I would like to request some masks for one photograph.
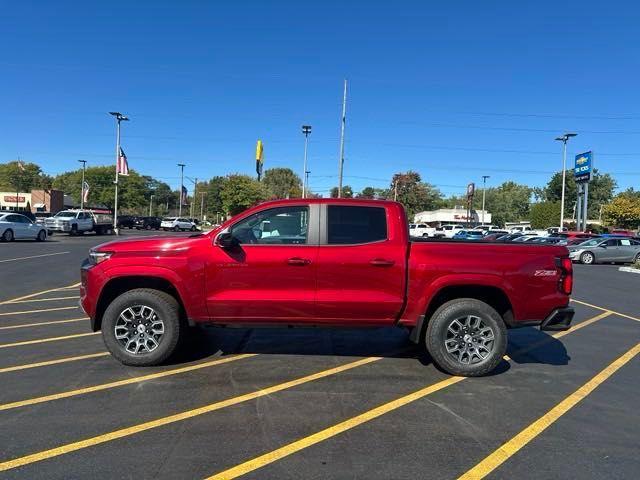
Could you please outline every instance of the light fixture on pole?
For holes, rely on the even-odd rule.
[[[81,199],[80,206],[81,210],[84,209],[85,187],[85,180],[86,160],[78,160],[78,162],[82,163],[82,171],[81,192]]]
[[[109,112],[109,114],[115,117],[116,121],[116,165],[115,169],[116,171],[114,184],[115,186],[114,212],[113,227],[114,232],[118,235],[117,220],[118,198],[119,163],[120,151],[120,125],[122,121],[129,121],[129,118],[119,112]]]
[[[302,132],[305,137],[304,150],[303,173],[303,179],[302,198],[306,198],[306,193],[308,188],[307,179],[307,158],[308,140],[308,136],[310,135],[312,128],[310,125],[302,125]]]
[[[179,215],[177,216],[181,217],[182,207],[182,198],[184,186],[184,167],[187,165],[183,164],[180,163],[176,165],[181,168],[181,185],[179,195]]]
[[[578,135],[575,133],[566,133],[563,135],[556,138],[554,140],[563,142],[563,152],[562,175],[561,201],[560,227],[559,232],[563,232],[564,220],[564,206],[565,200],[566,166],[566,146],[569,139]]]
[[[484,227],[485,219],[485,198],[486,184],[486,180],[491,177],[488,175],[484,175],[482,176],[483,182],[482,203],[482,224]]]

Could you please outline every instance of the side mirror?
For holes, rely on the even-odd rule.
[[[601,244],[599,245],[601,249],[602,248],[606,249],[607,247],[607,245],[605,244]]]
[[[223,248],[234,248],[240,244],[238,240],[229,232],[225,232],[218,235],[216,239],[216,244]]]

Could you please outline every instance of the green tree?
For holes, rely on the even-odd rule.
[[[541,229],[550,227],[559,223],[560,215],[560,202],[555,202],[546,201],[537,203],[531,205],[530,212],[530,218],[532,227],[536,229]]]
[[[597,169],[593,169],[592,178],[589,184],[589,191],[588,218],[598,218],[601,206],[611,201],[617,183],[613,177],[607,173],[601,174]],[[562,172],[556,172],[552,177],[544,189],[537,189],[536,196],[542,200],[555,202],[561,200],[562,180]],[[573,212],[573,207],[577,200],[577,185],[574,179],[573,173],[570,169],[566,174],[565,197],[565,212]]]
[[[363,188],[361,192],[359,192],[356,196],[356,198],[372,199],[376,198],[377,194],[376,189],[372,187],[368,186],[364,188]]]
[[[492,215],[492,223],[503,227],[506,222],[518,221],[529,218],[530,208],[530,200],[532,192],[532,188],[511,181],[507,181],[497,187],[486,189],[486,196],[485,207]]]
[[[34,163],[22,163],[22,167],[18,161],[14,161],[3,164],[0,164],[0,189],[17,192],[29,192],[33,188],[41,187],[42,175],[41,167]]]
[[[264,175],[263,182],[273,196],[273,197],[278,199],[289,198],[296,198],[301,196],[302,190],[302,183],[299,176],[294,173],[290,168],[272,168],[266,170]]]
[[[614,198],[611,202],[603,207],[602,212],[604,223],[609,226],[621,228],[636,229],[640,226],[640,198],[625,193],[621,193]]]
[[[437,188],[430,184],[422,181],[420,174],[414,171],[396,173],[392,178],[388,194],[391,199],[396,197],[399,202],[403,204],[409,218],[413,218],[416,213],[427,210],[433,210],[440,207],[442,200],[442,194]]]
[[[236,215],[253,205],[268,198],[269,193],[265,186],[260,182],[247,175],[233,174],[228,176],[222,187],[220,194],[223,210],[231,215]]]
[[[353,198],[353,192],[352,187],[348,185],[344,185],[342,189],[342,198]],[[330,197],[333,198],[338,198],[338,187],[333,187],[330,192]]]

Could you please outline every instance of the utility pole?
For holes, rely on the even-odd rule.
[[[118,199],[118,189],[119,171],[118,164],[119,166],[120,148],[120,125],[122,121],[129,121],[129,118],[125,116],[118,112],[109,112],[116,120],[116,155],[115,178],[114,184],[115,184],[114,216],[113,223],[113,229],[116,234],[120,234],[117,227]]]
[[[184,164],[178,163],[180,164],[176,164],[181,168],[181,183],[179,195],[179,212],[178,217],[181,217],[182,209],[182,194],[184,186],[184,170],[185,164]]]
[[[483,181],[482,204],[482,224],[484,227],[485,219],[485,200],[486,180],[491,177],[487,175],[483,175],[482,177]]]
[[[303,179],[302,198],[306,198],[306,193],[308,188],[307,167],[307,160],[308,140],[308,136],[310,135],[312,128],[310,125],[302,125],[302,132],[305,136],[304,149],[303,174]]]
[[[191,203],[190,208],[190,217],[193,218],[194,218],[194,202],[195,204],[197,193],[196,195],[197,189],[197,185],[198,179],[197,177],[195,178],[193,194]]]
[[[204,203],[204,197],[206,193],[207,192],[200,192],[201,198],[200,220],[202,223],[203,219]]]
[[[398,192],[397,189],[397,185],[398,181],[396,179],[394,182],[394,201],[397,201],[397,196]]]
[[[567,142],[570,138],[578,135],[574,133],[565,133],[565,134],[555,139],[557,141],[563,141],[563,153],[562,176],[561,203],[560,226],[559,232],[563,232],[564,218],[564,202],[565,198],[566,168],[566,150]]]
[[[347,81],[345,78],[344,82],[343,103],[342,109],[341,126],[340,152],[339,165],[339,175],[338,194],[338,198],[342,197],[343,170],[344,160],[344,143],[346,120],[346,111],[347,89]]]
[[[150,218],[152,215],[152,208],[154,195],[152,193],[150,196],[149,214]]]
[[[78,160],[78,162],[82,163],[82,173],[81,194],[81,210],[84,209],[85,186],[85,180],[86,160]]]

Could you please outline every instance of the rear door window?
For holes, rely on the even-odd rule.
[[[382,207],[343,206],[333,205],[329,205],[327,211],[327,240],[328,244],[361,244],[387,240],[387,231],[386,210]]]

